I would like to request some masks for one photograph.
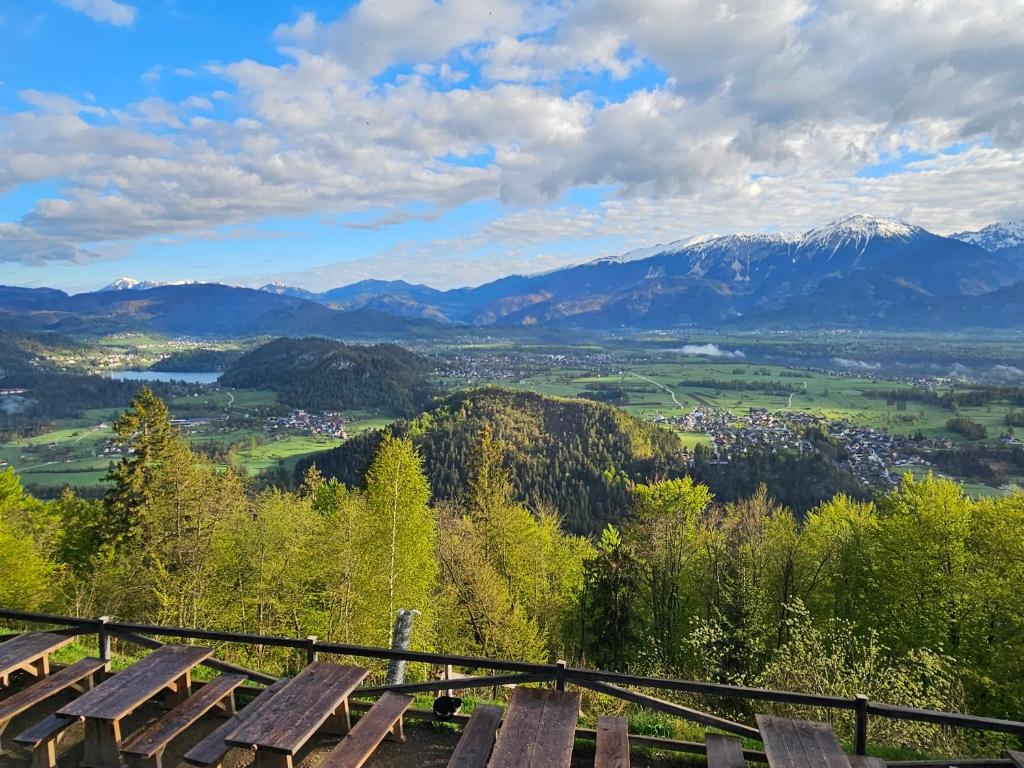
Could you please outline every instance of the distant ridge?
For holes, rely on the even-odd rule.
[[[917,328],[948,327],[948,319],[930,318],[921,307],[942,305],[942,299],[963,299],[963,307],[982,306],[971,298],[986,296],[987,321],[982,311],[968,313],[999,328],[1018,315],[1018,291],[1008,290],[1024,279],[1024,223],[1006,222],[945,238],[904,220],[857,213],[798,234],[772,233],[733,234],[680,240],[532,275],[510,275],[476,287],[442,290],[401,280],[364,280],[318,293],[276,282],[254,289],[191,282],[162,285],[122,277],[102,291],[71,296],[59,291],[0,287],[0,327],[25,331],[45,329],[74,334],[135,326],[175,332],[222,334],[323,334],[347,338],[388,338],[435,333],[444,325],[572,327],[597,331],[727,326]]]

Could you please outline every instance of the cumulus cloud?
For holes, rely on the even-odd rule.
[[[109,23],[118,27],[130,26],[134,21],[138,9],[131,5],[113,0],[57,0],[58,3],[66,7],[84,14],[96,21]]]
[[[186,235],[267,218],[318,214],[355,226],[387,227],[415,218],[433,218],[468,201],[500,199],[504,213],[461,238],[399,246],[379,256],[377,277],[386,269],[421,269],[424,257],[437,259],[463,283],[542,262],[557,265],[580,257],[561,241],[594,237],[615,238],[626,248],[714,231],[810,227],[852,209],[903,215],[944,233],[996,221],[1024,192],[1024,69],[1024,6],[1017,0],[965,0],[955,5],[920,2],[777,0],[582,0],[551,4],[526,0],[362,0],[335,19],[303,14],[274,33],[285,62],[270,64],[248,59],[207,66],[204,73],[222,80],[217,91],[162,98],[160,72],[175,72],[186,86],[195,71],[169,62],[150,69],[152,97],[129,104],[92,104],[68,94],[22,91],[22,107],[0,117],[0,193],[36,180],[57,180],[60,195],[39,201],[17,224],[19,236],[43,238],[24,255],[27,261],[91,251],[93,242],[128,242],[154,235]],[[124,26],[135,20],[135,7],[113,0],[59,0],[97,20]],[[885,177],[858,176],[859,169],[910,153],[922,158]],[[570,190],[602,189],[597,205],[553,203]],[[631,83],[625,90],[601,91],[608,80]],[[463,253],[464,270],[445,254]]]
[[[685,345],[678,351],[685,356],[700,356],[716,358],[724,358],[731,359],[744,358],[746,354],[739,350],[724,350],[717,345],[712,343],[694,344]]]

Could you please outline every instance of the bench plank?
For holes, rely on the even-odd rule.
[[[170,741],[185,730],[227,697],[232,695],[234,690],[245,681],[246,676],[239,674],[226,674],[218,677],[203,686],[199,691],[171,710],[164,716],[141,732],[128,743],[121,747],[122,754],[149,759],[157,758],[155,765],[159,768],[159,757]]]
[[[400,726],[403,714],[414,701],[414,697],[389,691],[383,694],[359,720],[345,737],[327,756],[321,764],[321,768],[360,768],[370,758],[377,747],[389,733],[393,733],[395,728]]]
[[[235,746],[248,747],[288,754],[296,753],[320,727],[345,704],[348,696],[362,681],[368,673],[367,669],[332,664],[324,662],[313,662],[307,666],[275,695],[271,701],[252,717],[245,720],[236,731],[228,735],[227,742]]]
[[[595,768],[630,768],[630,753],[628,735],[628,724],[625,718],[603,716],[598,718],[596,733],[596,745]]]
[[[580,693],[519,687],[514,692],[504,723],[499,731],[492,756],[488,764],[489,768],[569,768],[580,704]]]
[[[225,737],[239,727],[240,723],[253,715],[273,697],[289,681],[282,679],[265,688],[232,718],[221,725],[184,754],[183,758],[187,763],[204,768],[211,766],[218,766],[232,747],[225,742]]]
[[[86,658],[67,667],[16,693],[0,702],[0,738],[6,729],[11,719],[60,692],[87,680],[91,681],[93,675],[106,667],[107,663],[98,659]]]
[[[32,762],[33,768],[56,768],[56,743],[65,730],[79,720],[71,718],[65,718],[55,714],[51,714],[33,725],[14,738],[14,741],[32,749]]]
[[[6,685],[10,674],[20,669],[31,668],[36,676],[44,676],[48,674],[48,658],[49,654],[74,641],[74,636],[45,632],[33,632],[19,635],[0,644],[0,682]]]
[[[501,722],[503,714],[502,708],[494,705],[479,705],[474,710],[447,765],[447,768],[485,768],[495,742],[497,730]]]
[[[852,768],[886,768],[886,763],[882,758],[857,755],[847,755],[847,758]],[[1024,768],[1023,762],[1019,768]]]
[[[1018,768],[1024,768],[1024,751],[1006,750],[1006,755],[1014,764]]]
[[[746,768],[746,761],[743,755],[741,741],[738,737],[708,733],[705,737],[707,768]]]

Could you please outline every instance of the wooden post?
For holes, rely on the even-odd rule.
[[[311,635],[307,637],[306,661],[308,665],[316,661],[317,661],[318,655],[316,648],[316,644],[319,638],[315,635]]]
[[[409,649],[413,620],[414,616],[421,613],[417,610],[400,609],[397,614],[392,636],[391,649],[397,651],[405,651]],[[391,658],[388,662],[385,685],[389,686],[403,684],[406,666],[406,660]]]
[[[854,742],[855,754],[862,756],[867,754],[868,722],[868,707],[869,699],[866,695],[860,694],[855,695],[855,737]]]
[[[567,665],[565,660],[556,660],[556,689],[561,691],[565,690],[566,667]]]
[[[98,643],[100,659],[108,663],[111,659],[111,640],[110,635],[104,626],[111,621],[109,616],[102,616],[98,618],[101,626],[98,632]]]

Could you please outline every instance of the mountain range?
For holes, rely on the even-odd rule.
[[[866,327],[886,329],[1012,328],[1024,325],[1024,222],[1009,222],[944,237],[903,221],[856,214],[801,234],[736,234],[654,246],[537,275],[512,275],[476,287],[442,290],[401,281],[366,280],[319,293],[274,283],[257,290],[213,284],[147,285],[125,278],[98,292],[70,295],[56,290],[0,287],[0,325],[25,330],[51,329],[65,332],[134,326],[167,332],[241,335],[262,333],[392,338],[441,332],[445,325],[570,327],[597,330],[694,327]]]

